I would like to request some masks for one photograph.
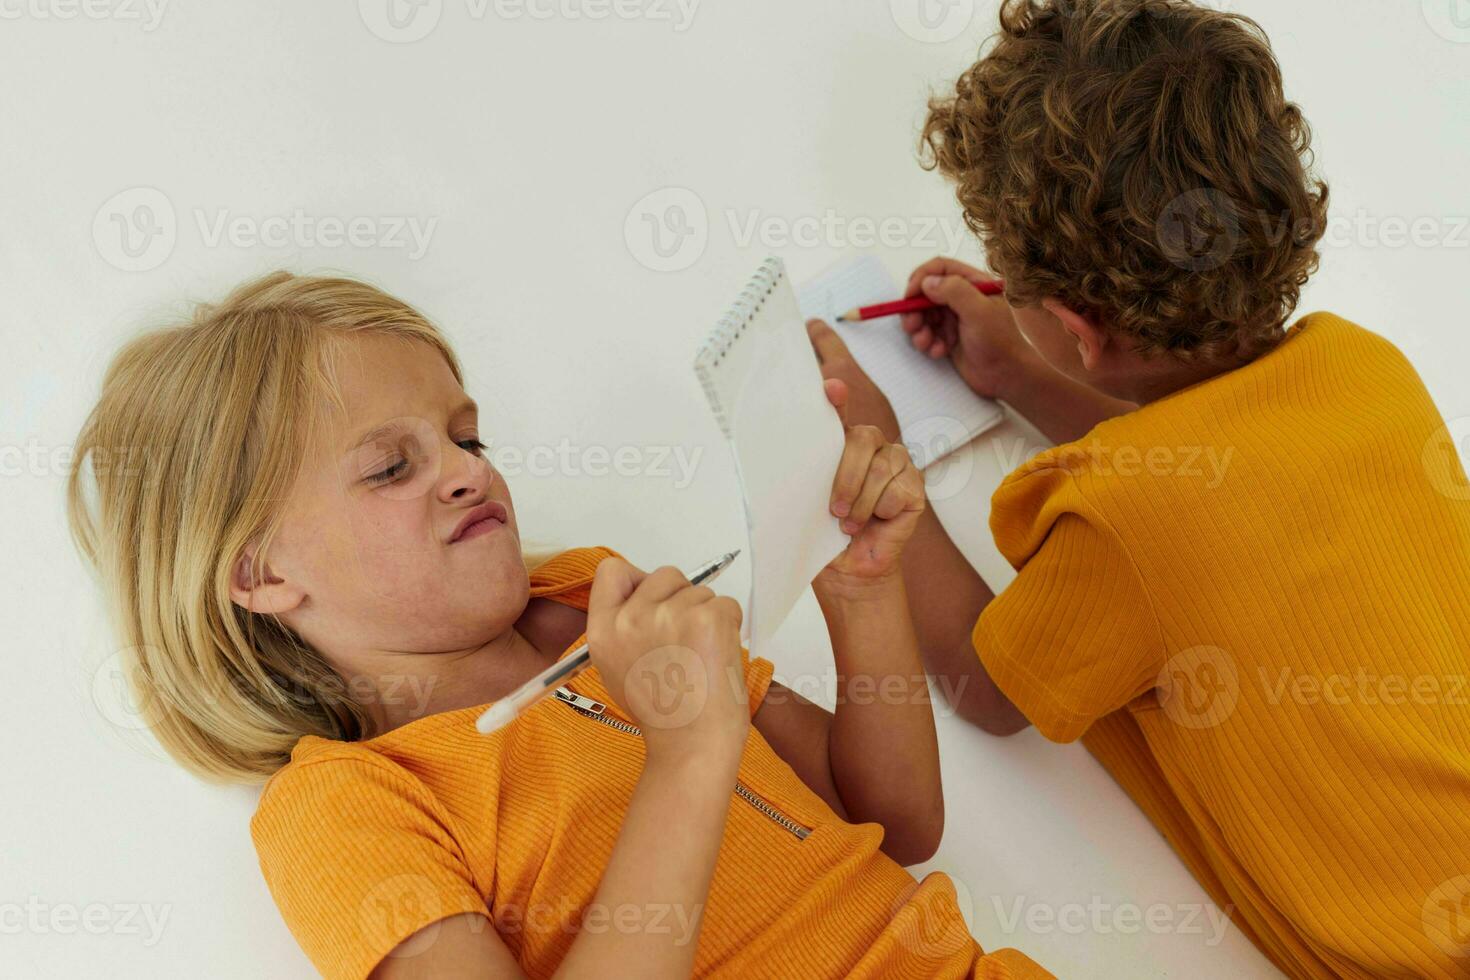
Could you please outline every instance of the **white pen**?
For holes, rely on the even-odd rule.
[[[526,709],[592,664],[589,646],[585,643],[488,708],[475,722],[478,732],[489,734],[507,725]],[[687,576],[692,585],[707,584],[727,568],[740,553],[739,548],[708,562]]]

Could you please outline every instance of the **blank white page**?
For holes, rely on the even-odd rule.
[[[948,358],[936,361],[914,350],[897,316],[856,323],[837,323],[836,316],[854,307],[901,299],[900,290],[877,257],[867,255],[841,262],[803,285],[797,294],[804,316],[824,319],[845,341],[857,362],[885,394],[893,408],[915,466],[925,468],[1004,420],[1000,404],[976,395],[961,378]]]
[[[741,634],[753,656],[764,655],[770,640],[819,571],[845,548],[849,540],[828,508],[832,483],[845,445],[843,425],[824,393],[820,369],[789,281],[779,260],[770,260],[761,270],[775,273],[762,282],[760,302],[736,304],[743,329],[719,329],[695,360],[712,406],[731,442],[745,505],[751,567],[751,594],[746,605]]]

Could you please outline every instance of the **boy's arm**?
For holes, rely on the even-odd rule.
[[[983,296],[972,284],[991,278],[980,269],[941,256],[915,268],[907,283],[906,298],[925,296],[939,305],[928,311],[903,315],[902,322],[918,357],[947,358],[967,385],[981,396],[1006,402],[1056,444],[1078,440],[1101,421],[1137,409],[1135,404],[1109,397],[1050,367],[1020,331],[1013,309],[1004,298]]]
[[[984,274],[953,260],[936,259],[916,269],[909,283],[909,295],[916,294],[927,276],[943,277],[928,293],[939,303],[952,296],[956,309],[941,311],[950,318],[953,337],[970,336],[971,370],[959,372],[983,396],[1002,399],[1054,442],[1074,441],[1105,419],[1133,410],[1137,406],[1104,396],[1051,368],[1021,337],[1005,301],[984,298],[969,284]],[[931,507],[925,509],[901,562],[924,663],[952,707],[964,718],[991,734],[1009,735],[1029,727],[1029,722],[991,680],[971,642],[975,622],[994,594],[954,544]],[[848,387],[847,417],[852,424],[876,425],[892,443],[902,440],[898,422],[887,399],[850,355],[830,327],[820,321],[808,321],[808,331],[819,354],[823,376],[844,381]],[[905,323],[920,357],[938,341],[939,331],[915,331],[916,323]],[[983,349],[979,359],[973,357],[976,347]]]
[[[991,734],[1005,736],[1022,731],[1031,724],[992,681],[971,641],[975,622],[995,595],[952,541],[932,508],[927,508],[902,558],[903,575],[925,666],[951,706],[963,718]]]

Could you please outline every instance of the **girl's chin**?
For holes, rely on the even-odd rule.
[[[520,542],[511,529],[505,526],[475,539],[459,541],[450,546],[452,551],[459,551],[457,561],[470,563],[480,570],[480,574],[492,577],[498,581],[524,578],[526,574]]]

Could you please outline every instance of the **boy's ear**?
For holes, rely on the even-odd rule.
[[[254,556],[252,550],[247,549],[235,562],[231,569],[230,592],[232,600],[243,608],[258,613],[278,615],[298,607],[305,598],[305,592],[301,587],[287,582],[273,573],[268,563],[262,567],[260,579],[251,575],[251,563]]]
[[[1109,336],[1103,328],[1090,318],[1074,311],[1057,300],[1049,298],[1042,301],[1042,306],[1060,320],[1065,330],[1075,338],[1084,369],[1090,371],[1096,370],[1109,343]]]

